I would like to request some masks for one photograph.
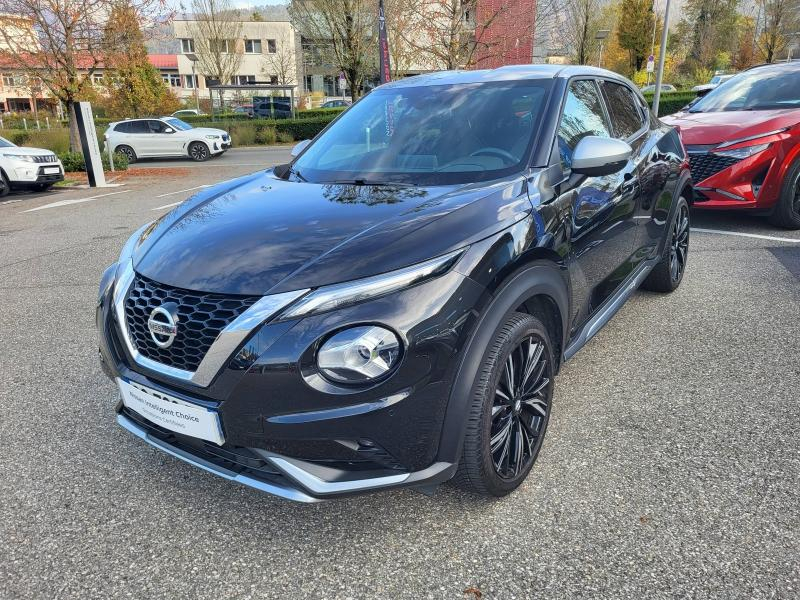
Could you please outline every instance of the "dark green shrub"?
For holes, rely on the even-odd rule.
[[[9,139],[12,143],[20,146],[24,145],[29,141],[30,137],[30,132],[25,130],[17,131],[13,132]]]
[[[58,155],[64,167],[65,172],[86,172],[86,167],[83,154],[78,152],[68,152]],[[115,170],[124,171],[128,169],[128,162],[126,156],[115,152],[114,157],[114,164]],[[110,171],[110,167],[107,153],[102,153],[101,156],[104,171]]]
[[[697,95],[693,92],[677,92],[675,93],[662,93],[659,102],[659,117],[669,115],[679,111],[693,100]],[[649,93],[644,95],[648,104],[652,106],[653,94]]]
[[[328,125],[334,119],[331,117],[320,117],[312,119],[304,119],[282,120],[274,122],[276,131],[291,134],[293,140],[297,140],[312,139]]]
[[[331,116],[335,117],[346,109],[345,107],[337,107],[335,108],[325,108],[302,110],[296,113],[298,118],[310,118],[327,117]]]
[[[255,143],[261,145],[268,145],[276,143],[277,137],[276,131],[273,127],[267,126],[261,126],[256,128],[255,139]]]

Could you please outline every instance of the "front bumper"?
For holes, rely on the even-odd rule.
[[[43,164],[15,161],[5,169],[12,186],[45,183],[53,183],[64,179],[63,168],[60,163],[48,164]],[[56,169],[57,167],[58,171],[54,173],[46,172]]]
[[[148,443],[194,465],[221,476],[290,500],[311,501],[397,487],[424,487],[447,481],[455,472],[457,456],[445,456],[439,451],[443,437],[457,434],[444,418],[459,357],[478,318],[478,308],[489,299],[484,287],[453,270],[434,280],[376,300],[299,320],[274,323],[268,321],[243,343],[208,386],[202,387],[141,367],[127,352],[111,302],[112,289],[107,290],[97,309],[101,363],[107,373],[219,412],[226,443],[220,446],[164,430],[118,402],[118,423]],[[354,391],[341,389],[309,376],[319,340],[337,329],[363,323],[378,323],[396,330],[405,342],[404,358],[391,377],[372,387]]]

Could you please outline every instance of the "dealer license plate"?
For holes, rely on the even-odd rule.
[[[220,445],[224,443],[219,416],[217,412],[184,401],[138,385],[133,385],[122,379],[117,379],[124,405],[154,423],[166,429],[185,435],[210,441]]]

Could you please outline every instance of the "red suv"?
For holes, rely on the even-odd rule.
[[[692,177],[695,185],[695,206],[699,208],[720,209],[744,209],[768,215],[775,225],[800,230],[800,61],[789,63],[764,65],[747,70],[724,83],[683,111],[662,120],[678,128],[690,159]]]

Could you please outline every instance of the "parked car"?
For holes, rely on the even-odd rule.
[[[253,105],[253,113],[255,117],[264,118],[276,119],[293,118],[292,109],[290,101],[286,100],[271,98],[254,98]]]
[[[188,117],[199,116],[207,116],[206,114],[197,109],[183,109],[173,112],[171,116],[180,118],[190,116]]]
[[[185,122],[174,117],[135,119],[111,123],[105,134],[106,141],[115,151],[125,155],[131,163],[140,158],[188,156],[196,161],[203,161],[213,156],[219,156],[231,147],[231,138],[225,130],[210,128],[196,128]]]
[[[344,108],[349,107],[352,103],[350,100],[340,99],[338,100],[330,100],[325,102],[321,104],[320,108]]]
[[[662,119],[679,129],[690,158],[691,169],[697,192],[695,199],[697,208],[741,210],[768,215],[775,225],[795,229],[800,228],[800,62],[758,66],[739,74],[693,104],[685,111]]]
[[[555,377],[562,365],[604,326],[638,287],[668,293],[680,285],[687,260],[692,189],[686,158],[677,133],[654,118],[634,84],[614,73],[588,66],[524,65],[488,71],[439,72],[379,86],[313,141],[297,144],[292,162],[206,189],[160,219],[136,232],[101,278],[97,315],[102,366],[121,388],[117,423],[151,445],[208,471],[284,498],[306,501],[397,487],[429,488],[452,478],[467,489],[494,497],[510,493],[527,477],[541,448],[553,402]]]
[[[723,83],[734,77],[734,74],[720,74],[713,76],[709,83],[693,86],[692,91],[696,92],[699,96],[703,96]]]
[[[254,115],[253,108],[253,104],[244,104],[246,105],[241,105],[233,108],[232,112],[236,114],[245,114],[252,118]]]
[[[662,83],[661,89],[662,93],[670,93],[678,91],[673,85],[667,84]],[[655,93],[656,84],[649,84],[641,88],[641,93]]]
[[[38,148],[21,147],[0,136],[0,197],[4,197],[13,189],[29,189],[37,191],[43,191],[48,189],[55,183],[64,179],[64,172],[62,163],[52,151]]]

